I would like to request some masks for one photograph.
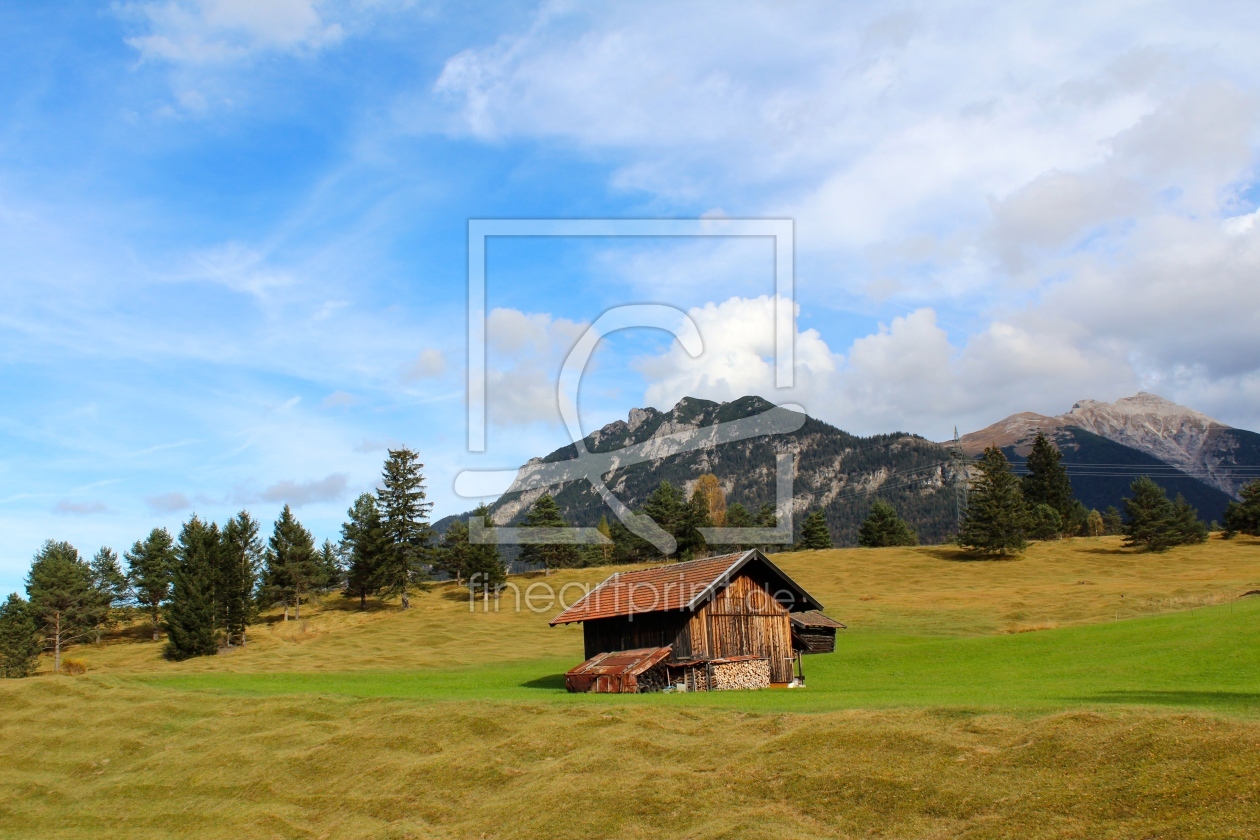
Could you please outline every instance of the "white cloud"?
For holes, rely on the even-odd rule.
[[[648,4],[629,9],[548,5],[526,29],[451,58],[434,90],[450,104],[448,131],[498,142],[518,138],[568,147],[615,166],[609,182],[617,189],[646,192],[665,208],[723,207],[727,213],[795,218],[797,225],[798,293],[816,323],[825,323],[819,303],[884,314],[887,327],[869,336],[826,333],[819,367],[803,367],[805,395],[837,422],[870,431],[898,426],[938,434],[946,414],[963,424],[1018,410],[1060,411],[1084,395],[1110,399],[1149,386],[1174,399],[1211,399],[1204,408],[1239,423],[1260,424],[1253,395],[1260,368],[1253,172],[1260,148],[1260,71],[1247,35],[1256,26],[1256,9],[1237,5],[1201,15],[1188,7],[910,2],[891,15],[878,7],[794,6],[789,14],[774,5]],[[744,390],[772,394],[767,354],[754,329],[738,348],[721,343],[743,332],[753,305],[742,297],[712,306],[709,331],[728,323],[702,361],[674,351],[643,362],[649,401],[660,404],[689,392],[722,399]],[[705,274],[693,266],[717,261],[695,247],[665,273],[627,260],[621,275],[661,291],[722,288],[724,296],[750,294],[729,267]],[[904,305],[911,314],[890,318],[889,305]]]
[[[185,510],[192,507],[192,502],[185,494],[178,492],[171,492],[163,494],[147,497],[145,501],[153,513],[170,513]]]
[[[832,351],[814,329],[796,333],[796,382],[791,389],[774,388],[772,299],[733,299],[689,311],[704,337],[705,351],[695,360],[676,348],[639,361],[639,368],[648,380],[647,403],[667,407],[686,395],[724,401],[755,392],[779,403],[796,402],[812,414],[856,433],[869,434],[897,430],[917,432],[943,440],[956,422],[965,430],[986,425],[1004,414],[1025,410],[1061,411],[1085,394],[1122,394],[1135,390],[1136,380],[1125,365],[1088,358],[1069,336],[1047,330],[1034,334],[1015,324],[995,322],[960,346],[952,343],[931,309],[918,309],[854,341],[843,356]]]
[[[319,3],[314,0],[168,0],[164,2],[135,3],[124,5],[124,11],[144,21],[147,32],[127,40],[145,58],[192,64],[210,64],[241,58],[254,53],[268,51],[295,52],[316,50],[339,41],[343,35],[342,26],[323,20]]]
[[[486,391],[488,414],[491,422],[505,426],[518,426],[539,423],[558,423],[557,381],[564,358],[589,325],[541,313],[525,313],[515,309],[497,308],[488,313],[486,327],[487,351]]]
[[[337,501],[346,497],[348,485],[348,475],[339,473],[326,476],[325,478],[300,482],[289,480],[280,481],[267,487],[258,497],[263,501],[300,507],[313,503]]]
[[[441,351],[433,348],[429,348],[422,351],[413,362],[406,366],[403,372],[404,381],[411,382],[422,379],[440,378],[444,373],[447,365],[445,356]]]

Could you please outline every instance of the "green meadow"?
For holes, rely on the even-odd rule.
[[[1260,540],[1213,541],[1155,556],[1132,554],[1104,537],[1038,544],[1016,561],[974,562],[943,548],[803,552],[774,558],[845,623],[835,654],[807,657],[807,688],[680,695],[568,695],[561,674],[581,660],[581,629],[547,627],[551,613],[473,610],[452,586],[436,586],[405,613],[387,604],[362,613],[337,597],[305,609],[301,622],[267,616],[244,651],[180,663],[166,662],[141,625],[72,652],[90,666],[87,674],[0,681],[0,725],[7,747],[0,773],[0,837],[397,837],[434,838],[743,837],[1255,837],[1260,825],[1260,596],[1243,594],[1260,587]],[[609,569],[558,572],[545,583],[597,582]]]

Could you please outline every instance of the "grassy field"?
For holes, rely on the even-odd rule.
[[[247,650],[181,663],[166,662],[140,626],[73,653],[89,664],[88,675],[0,682],[0,725],[8,758],[0,767],[0,836],[27,837],[720,837],[1255,837],[1260,831],[1260,597],[1239,597],[1260,587],[1260,540],[1219,541],[1158,556],[1124,553],[1113,538],[1038,544],[1017,561],[974,562],[944,548],[830,551],[780,555],[774,559],[847,624],[834,655],[806,658],[808,689],[688,695],[570,696],[559,674],[581,660],[581,629],[546,627],[557,611],[475,610],[452,587],[436,586],[404,614],[389,606],[362,613],[338,599],[304,610],[304,621],[259,625]],[[546,583],[595,582],[610,570],[580,570],[552,575]]]

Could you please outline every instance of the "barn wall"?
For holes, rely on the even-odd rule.
[[[754,655],[770,659],[772,683],[786,683],[792,679],[793,655],[790,621],[787,610],[766,593],[758,581],[748,575],[741,574],[694,613],[682,612],[645,613],[592,620],[584,623],[585,654],[588,659],[600,653],[672,645],[671,661],[681,661],[693,658],[719,658]]]
[[[584,636],[586,659],[601,653],[673,645],[673,658],[688,658],[691,654],[687,625],[690,613],[668,612],[636,614],[632,617],[618,616],[584,622]]]
[[[699,609],[689,623],[694,649],[701,650],[699,640],[704,639],[703,652],[711,658],[752,655],[767,657],[770,661],[772,682],[785,683],[791,681],[793,658],[789,612],[767,594],[751,577],[740,575],[728,587]]]

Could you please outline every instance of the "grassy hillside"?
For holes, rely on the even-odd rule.
[[[0,726],[9,760],[0,765],[0,826],[5,837],[255,837],[859,837],[1251,837],[1260,831],[1260,663],[1260,597],[1237,597],[1260,586],[1260,540],[1214,541],[1156,556],[1123,553],[1114,539],[1038,544],[1019,561],[967,562],[945,548],[846,550],[779,555],[779,563],[846,623],[836,654],[805,659],[809,689],[671,696],[571,696],[558,675],[581,659],[581,630],[545,626],[557,610],[476,612],[449,587],[436,587],[405,614],[388,607],[363,613],[337,601],[306,612],[306,621],[259,626],[247,651],[181,663],[166,663],[139,629],[77,652],[91,667],[87,676],[0,681]],[[547,583],[594,582],[608,571],[556,573]]]

